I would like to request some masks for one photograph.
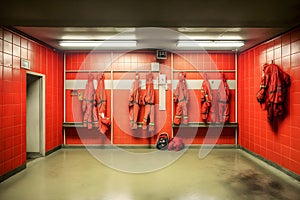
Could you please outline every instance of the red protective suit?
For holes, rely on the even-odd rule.
[[[155,105],[154,101],[155,99],[154,92],[153,77],[152,73],[148,73],[146,77],[146,91],[142,99],[143,103],[145,107],[145,112],[143,120],[143,129],[147,129],[147,124],[148,116],[150,120],[149,125],[149,132],[154,132],[154,115]]]
[[[106,114],[106,108],[107,100],[105,91],[105,87],[104,80],[105,80],[104,73],[103,75],[102,73],[98,75],[98,82],[96,91],[95,96],[95,98],[97,110],[98,115],[100,115],[102,113]]]
[[[211,110],[212,98],[212,92],[208,78],[206,74],[204,74],[204,78],[200,92],[201,106],[201,113],[202,119],[205,123],[206,122],[208,121],[208,117]]]
[[[135,80],[130,90],[129,97],[129,116],[131,129],[137,129],[137,121],[139,110],[140,110],[141,92],[139,84],[139,76],[140,75],[136,74]]]
[[[185,79],[186,75],[184,72],[180,72],[178,75],[179,81],[177,85],[176,89],[174,93],[174,101],[177,102],[176,113],[175,112],[174,124],[179,125],[181,122],[181,118],[183,114],[183,122],[184,124],[188,124],[188,118],[187,105],[189,100],[189,96],[187,87],[186,80]]]
[[[268,120],[271,121],[276,117],[283,117],[284,115],[284,106],[287,95],[287,91],[289,86],[290,86],[290,76],[279,68],[280,67],[274,64],[264,64],[263,69],[263,74],[260,85],[260,89],[257,93],[256,96],[258,101],[262,104],[264,104],[264,109],[267,110],[268,114]]]
[[[84,114],[83,119],[83,126],[89,128],[87,129],[92,129],[94,125],[94,127],[98,127],[98,122],[96,110],[94,97],[95,93],[94,85],[93,84],[93,80],[94,78],[92,74],[89,74],[88,79],[84,93],[83,98],[82,106],[82,110]]]
[[[227,80],[224,74],[222,74],[222,80],[219,86],[218,93],[218,99],[219,117],[219,121],[222,122],[228,122],[229,120],[230,113],[229,106],[230,95],[229,88],[227,82]]]
[[[105,89],[105,85],[104,83],[105,77],[103,73],[102,73],[98,75],[98,83],[95,95],[95,99],[97,114],[99,126],[99,129],[98,129],[101,133],[105,134],[108,129],[110,125],[110,118],[106,117],[106,107],[107,103]]]

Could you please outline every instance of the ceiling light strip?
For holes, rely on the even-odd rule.
[[[244,45],[244,42],[242,41],[178,41],[177,43],[177,47],[211,47],[232,47],[232,48],[236,47],[240,47]]]
[[[65,47],[136,47],[137,45],[137,41],[131,41],[127,40],[129,41],[60,41],[59,44],[60,46]]]

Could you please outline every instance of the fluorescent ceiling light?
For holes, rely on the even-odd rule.
[[[178,28],[177,31],[187,33],[191,33],[212,32],[220,33],[229,32],[240,32],[241,30],[241,28],[213,28],[205,27],[207,28],[203,27],[202,28],[198,27],[200,28],[194,27],[195,28],[180,27],[182,28]]]
[[[221,35],[217,37],[219,38],[217,39],[222,40],[242,40],[242,37],[238,35]]]
[[[62,40],[73,41],[98,41],[113,40],[111,41],[120,40],[126,40],[124,41],[131,40],[136,40],[136,36],[132,34],[127,34],[124,33],[120,34],[99,34],[95,35],[91,34],[81,35],[71,34],[69,35],[65,35],[61,37]]]
[[[137,45],[137,41],[111,41],[107,40],[109,41],[60,41],[59,44],[60,46],[67,47],[136,47]]]
[[[185,41],[186,40],[211,40],[209,41],[214,40],[242,40],[242,37],[238,35],[224,35],[220,36],[215,34],[216,35],[210,34],[212,35],[196,35],[184,34],[186,35],[181,35],[179,36],[179,40]]]
[[[81,33],[85,32],[86,33],[97,32],[97,33],[101,32],[101,33],[105,32],[112,33],[129,32],[135,32],[136,28],[124,27],[85,27],[87,28],[81,27],[67,27],[63,29],[65,32],[74,33]]]
[[[236,47],[240,47],[244,45],[244,42],[242,41],[178,41],[177,43],[177,47],[217,47],[215,48],[220,47],[232,47],[232,48]]]

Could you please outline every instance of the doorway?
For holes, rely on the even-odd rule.
[[[27,73],[26,80],[26,147],[27,161],[29,161],[42,156],[45,156],[45,133],[44,129],[45,119],[44,115],[45,111],[44,95],[44,76],[39,74]]]

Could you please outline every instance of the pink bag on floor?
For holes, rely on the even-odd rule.
[[[168,145],[168,150],[173,151],[171,150],[175,151],[179,151],[183,149],[185,145],[184,144],[183,140],[182,139],[178,137],[175,137],[171,139]]]

